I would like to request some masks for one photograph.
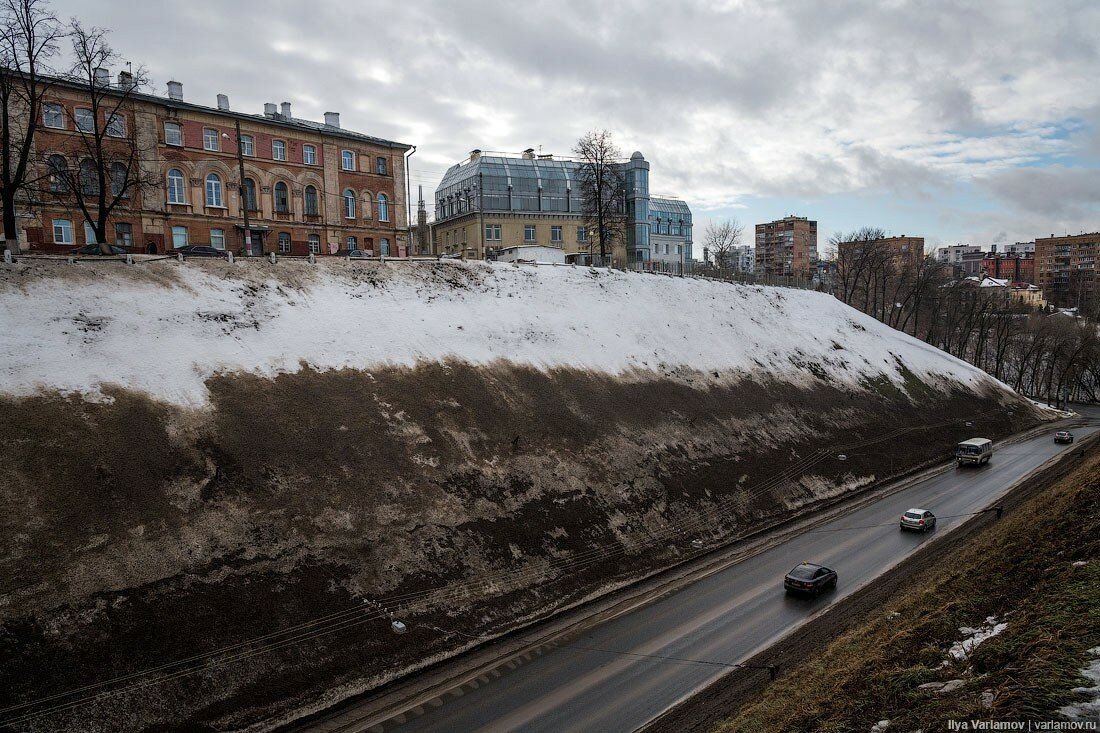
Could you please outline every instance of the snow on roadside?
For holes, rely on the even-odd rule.
[[[1041,410],[1051,415],[1064,418],[1073,417],[1079,414],[1072,411],[1064,410],[1055,407],[1045,402],[1027,398],[1030,402]]]
[[[1080,720],[1095,721],[1100,719],[1100,647],[1094,647],[1088,651],[1094,658],[1090,664],[1081,670],[1080,674],[1092,682],[1092,686],[1073,688],[1072,692],[1082,695],[1088,695],[1090,699],[1059,708],[1058,713],[1072,720]]]
[[[956,662],[965,662],[970,656],[975,648],[985,641],[1003,632],[1008,626],[1008,622],[998,621],[996,616],[988,616],[984,624],[976,628],[970,627],[960,627],[959,632],[964,636],[961,640],[955,643],[949,648],[947,653],[950,659],[944,661],[943,666],[948,666],[952,659]]]
[[[885,376],[902,386],[898,362],[931,385],[950,380],[976,388],[1005,387],[968,364],[888,327],[822,293],[571,267],[523,267],[478,263],[359,263],[327,259],[312,266],[302,262],[258,263],[153,262],[120,270],[123,265],[52,265],[18,273],[0,268],[0,310],[8,321],[0,332],[0,392],[28,394],[42,388],[96,395],[103,386],[118,383],[178,404],[203,405],[208,397],[204,381],[218,372],[246,371],[272,375],[310,365],[319,369],[404,365],[454,358],[481,365],[501,360],[543,368],[571,367],[624,375],[674,375],[687,369],[723,380],[754,373],[787,381],[810,382],[812,373],[837,386],[858,386],[863,378]],[[66,274],[65,267],[80,268],[79,275]]]

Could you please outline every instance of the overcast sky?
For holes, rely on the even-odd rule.
[[[695,213],[697,243],[707,220],[734,215],[748,225],[793,213],[819,220],[823,240],[832,232],[873,224],[895,234],[925,235],[928,245],[1025,241],[1057,232],[1100,231],[1100,2],[815,2],[535,2],[319,0],[188,0],[53,0],[56,13],[112,29],[112,42],[126,59],[149,68],[156,93],[165,94],[168,79],[182,81],[186,100],[214,106],[216,93],[228,93],[232,108],[259,113],[264,102],[292,101],[295,116],[318,120],[328,110],[341,112],[344,127],[417,145],[411,164],[413,189],[423,183],[427,200],[445,169],[475,149],[518,152],[528,147],[565,155],[588,128],[608,128],[625,154],[640,149],[652,164],[652,191],[686,198]]]

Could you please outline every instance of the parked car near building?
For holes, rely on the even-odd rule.
[[[201,245],[190,245],[174,249],[172,253],[181,254],[187,257],[227,257],[225,250],[218,249],[211,246]]]

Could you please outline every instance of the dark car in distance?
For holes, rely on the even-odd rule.
[[[1074,442],[1074,437],[1072,433],[1068,431],[1060,431],[1055,434],[1054,441],[1056,443],[1065,443],[1070,444]]]
[[[176,254],[182,254],[186,257],[226,257],[226,251],[211,246],[199,245],[189,245],[177,248],[172,251]]]
[[[810,562],[803,562],[787,573],[784,579],[784,587],[786,592],[815,596],[836,588],[838,579],[837,573],[829,568]]]

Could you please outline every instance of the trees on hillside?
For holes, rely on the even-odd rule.
[[[745,227],[734,217],[719,221],[713,221],[708,224],[704,233],[704,247],[717,268],[733,268],[732,257],[735,248],[739,245]]]
[[[623,240],[626,225],[625,188],[625,174],[621,166],[622,154],[607,130],[594,130],[585,134],[577,143],[573,151],[580,164],[578,174],[580,186],[581,210],[589,230],[597,234],[600,258],[607,258],[615,243]]]
[[[120,57],[109,44],[106,31],[95,27],[87,28],[74,19],[69,29],[74,61],[69,80],[80,87],[87,106],[62,112],[70,119],[67,127],[77,133],[66,138],[65,149],[51,150],[43,164],[48,173],[47,192],[60,200],[71,201],[90,224],[104,254],[110,254],[108,226],[114,212],[161,184],[154,167],[146,164],[155,157],[155,140],[140,140],[134,113],[134,96],[148,85],[147,74],[142,66],[120,74],[119,85],[112,86],[104,70],[120,63]]]
[[[43,101],[51,86],[52,62],[59,50],[59,41],[64,37],[64,28],[52,14],[44,0],[5,0],[0,7],[0,147],[0,198],[2,209],[4,247],[19,252],[16,203],[37,180],[37,169],[33,157],[35,133],[42,121]]]

